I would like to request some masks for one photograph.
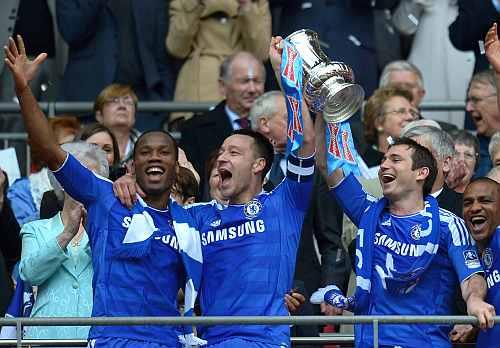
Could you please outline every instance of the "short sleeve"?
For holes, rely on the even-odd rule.
[[[459,279],[460,283],[467,279],[472,275],[476,273],[482,273],[483,269],[480,263],[476,246],[472,243],[471,238],[462,219],[455,216],[450,218],[446,221],[449,231],[446,235],[447,239],[448,254]]]

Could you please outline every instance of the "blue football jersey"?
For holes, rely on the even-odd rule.
[[[73,156],[68,155],[67,160],[54,174],[67,193],[87,208],[87,224],[86,229],[91,244],[92,260],[94,271],[93,281],[94,299],[92,316],[179,316],[176,300],[178,289],[184,286],[184,273],[175,233],[171,226],[172,220],[169,212],[159,210],[146,206],[145,209],[152,218],[157,229],[153,233],[149,251],[145,256],[139,257],[123,256],[124,240],[131,223],[133,213],[119,202],[113,194],[112,182],[95,174],[83,166]],[[90,329],[89,338],[121,338],[153,342],[173,347],[178,346],[178,328],[171,326],[95,326]]]
[[[494,306],[497,313],[500,311],[500,258],[497,256],[500,256],[500,227],[497,227],[495,232],[491,239],[488,247],[483,252],[481,256],[481,262],[485,271],[486,280],[488,288],[486,302]],[[477,342],[477,347],[494,347],[499,345],[500,339],[500,324],[496,324],[493,328],[486,331],[480,330]]]
[[[261,193],[244,205],[230,205],[223,209],[211,204],[192,206],[190,210],[200,227],[203,256],[203,266],[200,301],[203,316],[227,315],[288,316],[283,297],[291,289],[302,223],[309,204],[313,171],[313,159],[301,160],[291,157],[288,164],[287,177],[271,193]],[[236,338],[288,347],[290,342],[290,326],[262,325],[203,326],[198,331],[212,345],[231,338]]]
[[[387,210],[383,211],[378,219],[374,239],[369,310],[369,315],[451,315],[458,284],[474,274],[482,271],[475,246],[461,218],[443,209],[439,209],[439,235],[438,246],[430,245],[430,215],[424,210],[415,214],[404,216],[393,215]],[[428,346],[433,347],[451,347],[448,336],[451,326],[406,324],[402,325],[385,325],[379,325],[379,341],[381,345],[408,347]],[[366,211],[376,200],[365,193],[354,177],[346,177],[333,191],[337,199],[353,222],[359,227],[361,218]],[[438,248],[428,268],[413,286],[404,293],[390,292],[386,280],[394,272],[399,272],[410,269],[416,258],[421,256],[426,248]],[[373,325],[356,325],[356,340],[364,347],[373,346]],[[363,238],[363,230],[360,229],[357,238]]]

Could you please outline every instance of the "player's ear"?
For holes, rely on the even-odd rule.
[[[263,133],[268,134],[269,134],[270,131],[269,126],[269,121],[267,117],[260,117],[257,121],[258,125],[259,125],[258,129],[262,130]]]
[[[266,162],[265,158],[261,157],[258,157],[254,162],[252,167],[252,171],[255,175],[256,174],[263,171],[266,166]]]
[[[427,167],[422,167],[418,169],[417,176],[417,180],[424,180],[429,176],[430,172],[429,168]]]

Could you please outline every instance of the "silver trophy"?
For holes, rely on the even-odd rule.
[[[361,107],[364,97],[364,91],[362,87],[354,83],[354,75],[350,66],[342,62],[331,61],[321,49],[317,33],[311,30],[305,29],[294,32],[285,39],[294,46],[302,59],[304,72],[303,79],[303,96],[310,110],[314,112],[322,112],[326,122],[333,123],[343,122],[349,118]]]

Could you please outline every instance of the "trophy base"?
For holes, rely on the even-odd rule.
[[[364,91],[361,86],[356,84],[344,83],[338,83],[332,91],[330,88],[323,110],[323,117],[327,123],[337,123],[345,121],[355,114],[362,105],[364,98]]]
[[[349,66],[341,62],[330,62],[327,64],[321,64],[317,66],[308,74],[304,87],[304,97],[311,111],[316,112],[323,112],[324,117],[326,122],[334,123],[343,122],[349,118],[361,107],[364,97],[364,91],[362,87],[354,83],[354,77],[352,71]]]

